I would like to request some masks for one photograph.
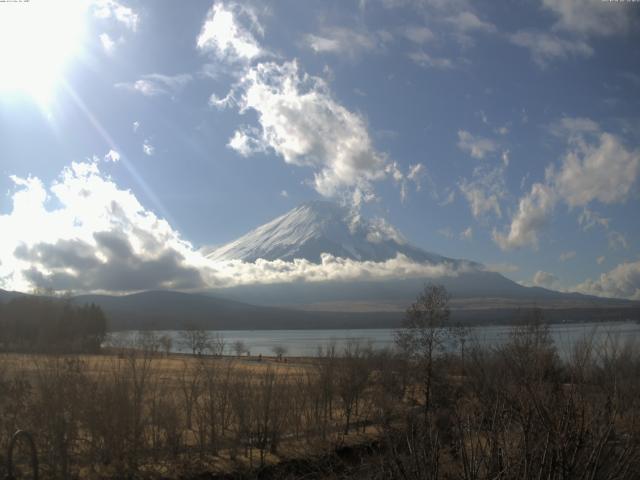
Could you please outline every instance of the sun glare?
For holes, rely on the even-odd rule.
[[[79,0],[33,0],[26,2],[12,2],[0,3],[0,97],[27,94],[42,107],[46,107],[49,103],[66,67],[72,58],[79,52],[85,32],[86,2]]]

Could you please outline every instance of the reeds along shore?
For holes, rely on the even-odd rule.
[[[597,346],[587,336],[564,361],[559,358],[541,317],[513,328],[509,340],[500,348],[480,348],[463,329],[435,329],[447,320],[446,308],[430,318],[421,308],[411,313],[394,351],[378,351],[354,342],[339,351],[327,345],[312,359],[245,358],[199,355],[169,355],[162,353],[161,340],[148,335],[137,343],[103,355],[52,355],[2,354],[0,362],[0,448],[4,453],[11,434],[19,428],[33,432],[38,450],[42,478],[190,478],[203,472],[225,472],[248,479],[259,475],[260,467],[293,457],[317,459],[317,469],[310,478],[376,478],[429,479],[638,479],[640,470],[640,347],[616,338]],[[375,443],[375,447],[347,469],[321,459],[339,446],[356,442]],[[439,350],[444,341],[456,341],[457,353],[444,354]],[[19,465],[26,450],[18,447]]]

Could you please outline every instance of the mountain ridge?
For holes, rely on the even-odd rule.
[[[397,230],[382,219],[367,220],[357,212],[329,201],[316,200],[299,205],[288,212],[252,230],[233,241],[211,250],[206,256],[212,260],[240,260],[252,263],[258,259],[291,261],[295,259],[305,259],[314,263],[319,263],[323,253],[359,261],[374,261],[379,262],[391,259],[401,254],[417,262],[438,263],[447,262],[455,264],[460,261],[426,251],[409,243]]]

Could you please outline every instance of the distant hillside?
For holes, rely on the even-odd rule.
[[[334,311],[290,309],[255,305],[199,294],[192,294],[167,291],[152,291],[124,296],[88,295],[73,298],[74,303],[94,303],[102,308],[106,314],[111,330],[132,329],[181,329],[189,327],[223,330],[264,329],[335,329],[358,328],[395,328],[401,324],[405,306],[394,310],[378,310],[365,312],[351,311]],[[560,304],[545,309],[545,316],[550,321],[598,321],[640,319],[640,304],[627,302],[614,305],[572,305],[570,309]],[[522,320],[532,307],[507,306],[501,309],[490,305],[477,309],[473,305],[466,308],[453,308],[452,314],[453,320],[472,324],[485,323],[510,323]]]
[[[200,328],[218,330],[267,329],[319,329],[394,328],[400,325],[406,308],[413,300],[406,303],[398,302],[387,308],[380,308],[375,304],[366,311],[356,311],[348,307],[352,301],[342,304],[321,303],[313,308],[301,304],[298,309],[254,305],[204,294],[195,294],[170,291],[149,291],[125,296],[85,295],[74,297],[70,300],[77,305],[93,303],[101,307],[105,314],[108,330],[169,329]],[[544,309],[546,320],[555,322],[640,320],[640,303],[619,301],[609,303],[603,302],[590,304],[553,302]],[[483,298],[484,302],[477,300],[467,303],[458,301],[454,298],[452,302],[452,321],[473,324],[513,323],[522,320],[537,303],[533,302],[525,305],[505,303],[504,299]],[[22,294],[0,290],[0,297],[8,301]]]

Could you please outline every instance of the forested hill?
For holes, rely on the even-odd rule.
[[[94,304],[77,305],[68,300],[42,296],[18,295],[0,303],[0,348],[4,351],[35,352],[94,352],[99,350],[107,331],[107,320],[101,308]]]

